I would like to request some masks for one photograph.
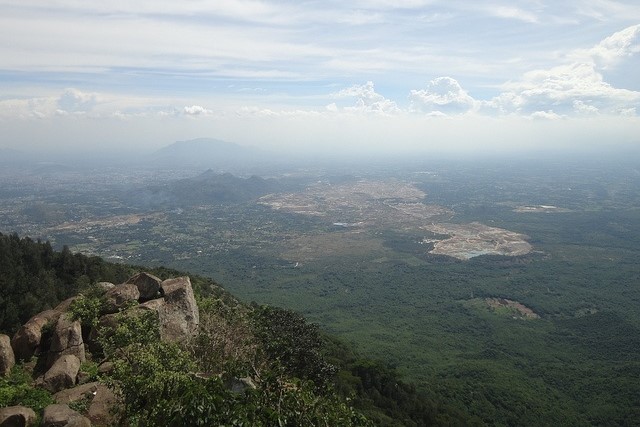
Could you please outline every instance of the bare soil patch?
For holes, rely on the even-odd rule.
[[[509,315],[515,318],[532,319],[538,319],[541,317],[528,307],[519,302],[501,298],[485,298],[485,302],[490,309],[495,312],[501,314]]]
[[[477,222],[467,224],[454,224],[446,223],[432,224],[423,228],[433,233],[452,236],[446,239],[437,241],[430,253],[451,256],[463,260],[482,255],[499,255],[512,256],[525,255],[531,251],[532,247],[526,240],[527,236],[507,230],[495,227],[490,227]]]

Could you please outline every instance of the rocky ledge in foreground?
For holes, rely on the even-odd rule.
[[[71,312],[72,303],[85,296],[77,296],[64,301],[54,308],[37,314],[24,324],[11,339],[5,335],[0,335],[0,375],[7,376],[17,361],[23,361],[37,376],[33,383],[51,392],[57,403],[46,407],[40,416],[43,426],[113,426],[113,416],[110,410],[116,402],[116,397],[107,387],[96,382],[87,383],[87,376],[81,372],[81,365],[91,356],[87,350],[96,346],[99,335],[110,329],[115,330],[122,316],[135,316],[148,312],[155,312],[161,341],[184,343],[196,334],[199,324],[199,312],[189,277],[181,277],[163,280],[148,273],[138,273],[124,283],[116,285],[106,282],[98,283],[99,303],[97,322],[86,324],[75,318]],[[32,409],[19,406],[0,408],[0,426],[34,426],[37,416]],[[70,408],[69,404],[79,401],[85,402],[88,408],[85,416]],[[106,372],[109,368],[109,361],[103,360],[98,369]]]

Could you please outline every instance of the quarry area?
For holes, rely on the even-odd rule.
[[[425,244],[428,252],[435,255],[444,255],[464,260],[483,255],[519,256],[529,253],[533,247],[526,241],[527,236],[507,230],[478,223],[458,224],[450,222],[454,214],[452,210],[442,206],[423,203],[427,195],[411,184],[399,181],[358,181],[358,182],[334,185],[323,183],[316,184],[299,193],[277,194],[270,194],[259,199],[258,203],[278,211],[322,218],[332,225],[347,229],[350,235],[349,241],[353,240],[353,233],[388,229],[406,231],[411,230],[431,235],[424,238],[421,243]],[[332,239],[345,240],[339,233],[332,233],[332,237],[306,236],[304,244],[296,249],[306,254],[311,252],[320,256],[323,252],[332,253],[332,250],[322,251],[325,246],[334,246],[329,243]],[[351,246],[360,252],[364,246],[361,241],[351,245],[341,245],[342,251]],[[358,236],[358,240],[363,240],[364,236]]]
[[[423,228],[439,235],[448,235],[452,237],[440,240],[433,239],[427,240],[435,244],[431,253],[450,256],[464,260],[481,255],[496,255],[513,256],[524,255],[530,252],[532,248],[524,235],[499,228],[487,226],[476,221],[469,224],[454,224],[448,223],[432,224]]]

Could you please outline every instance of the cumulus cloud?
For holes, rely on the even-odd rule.
[[[483,110],[490,109],[503,113],[528,114],[552,110],[557,113],[586,115],[605,114],[619,114],[635,110],[640,104],[640,92],[612,86],[603,77],[603,70],[621,64],[623,60],[640,52],[640,25],[635,25],[613,34],[590,49],[577,51],[569,55],[570,63],[547,69],[535,70],[525,73],[519,81],[509,82],[503,85],[503,93],[489,101],[482,103]]]
[[[450,77],[439,77],[429,82],[427,89],[415,90],[411,90],[409,95],[410,103],[410,108],[413,111],[430,112],[439,112],[447,114],[456,113],[464,113],[474,108],[475,101],[460,85],[457,80]]]
[[[183,110],[184,115],[193,116],[209,115],[213,113],[211,110],[207,109],[204,107],[197,105],[194,105],[190,106],[185,106]]]
[[[596,65],[604,69],[617,65],[623,59],[634,55],[640,52],[640,24],[626,28],[606,38],[595,46],[586,52],[593,60]]]
[[[563,118],[564,117],[556,113],[551,110],[548,111],[537,111],[530,115],[531,119],[542,120],[558,120]]]
[[[395,102],[388,99],[375,91],[373,82],[369,81],[363,85],[355,85],[335,93],[332,97],[339,98],[356,98],[356,102],[355,106],[345,107],[344,111],[371,113],[379,113],[386,114],[399,112],[399,108]]]
[[[81,113],[90,111],[98,102],[98,98],[96,94],[82,92],[76,89],[69,88],[57,99],[57,104],[61,113],[64,114],[64,112],[71,113]]]
[[[34,98],[6,99],[0,100],[0,119],[14,120],[37,119],[44,118],[53,115],[57,111],[56,99],[51,97],[32,97]]]
[[[595,115],[599,113],[599,109],[596,107],[592,105],[586,104],[584,101],[580,100],[574,100],[573,103],[573,108],[576,113],[586,115]]]

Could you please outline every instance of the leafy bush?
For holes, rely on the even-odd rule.
[[[50,404],[54,403],[51,394],[44,389],[33,387],[31,377],[28,371],[21,365],[16,365],[12,370],[9,376],[5,377],[0,377],[0,407],[20,405],[32,408],[37,414]]]
[[[72,320],[80,320],[82,324],[83,328],[91,328],[96,326],[103,307],[103,303],[101,299],[97,297],[91,297],[80,295],[71,304],[69,310],[71,314]]]

